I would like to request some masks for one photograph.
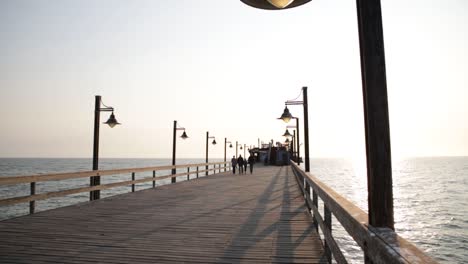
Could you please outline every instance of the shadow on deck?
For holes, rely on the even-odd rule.
[[[112,197],[95,201],[48,211],[0,222],[0,263],[32,263],[44,262],[71,263],[90,262],[113,263],[162,263],[166,262],[219,263],[326,263],[321,242],[316,232],[300,191],[290,167],[269,167],[257,166],[252,174],[234,175],[230,172],[223,173],[194,180]]]

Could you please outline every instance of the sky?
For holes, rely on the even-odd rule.
[[[170,158],[172,153],[172,129],[174,119],[185,129],[189,139],[177,139],[177,158],[204,158],[206,131],[216,138],[217,146],[210,145],[210,157],[222,158],[224,154],[224,138],[233,143],[256,145],[258,141],[284,141],[283,134],[287,124],[277,119],[284,110],[284,101],[298,97],[303,86],[308,86],[310,157],[339,157],[363,159],[365,155],[362,90],[355,0],[314,0],[300,7],[279,11],[258,10],[245,5],[240,0],[178,0],[174,1],[68,0],[1,0],[0,8],[0,157],[92,157],[94,96],[101,95],[104,103],[115,108],[115,116],[122,125],[111,129],[101,124],[100,141],[100,156],[122,158]],[[393,158],[419,156],[468,156],[468,79],[468,1],[464,0],[382,0],[382,6],[392,151]],[[303,119],[302,106],[290,106],[291,113]],[[109,113],[101,113],[101,121],[107,120]],[[228,157],[236,151],[228,148]]]

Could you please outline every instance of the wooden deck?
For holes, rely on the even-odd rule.
[[[270,167],[256,166],[254,174],[234,175],[230,172],[127,194],[116,196],[81,204],[48,211],[0,222],[0,263],[180,263],[184,262],[197,263],[326,263],[321,242],[313,226],[311,217],[306,211],[305,204],[290,167]]]

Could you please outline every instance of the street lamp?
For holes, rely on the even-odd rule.
[[[361,75],[363,92],[366,147],[368,193],[368,206],[369,224],[375,227],[387,227],[394,230],[393,195],[392,184],[391,153],[389,121],[386,76],[385,58],[381,9],[381,0],[357,0],[357,14],[360,49]],[[306,4],[308,0],[285,1],[290,5],[271,4],[277,0],[240,0],[246,4],[258,8],[271,10],[285,8],[290,8]]]
[[[286,105],[283,113],[279,119],[281,119],[286,123],[290,121],[290,120],[294,118],[287,107],[287,105],[303,105],[304,119],[304,132],[305,154],[305,171],[308,172],[310,171],[309,150],[309,142],[308,119],[308,106],[307,87],[303,87],[302,90],[303,101],[299,101],[291,100],[286,101],[285,104]],[[297,128],[298,126],[298,121],[297,123]],[[299,129],[298,132],[299,134]],[[298,154],[299,156],[299,151]]]
[[[292,137],[292,133],[291,135],[287,128],[286,127],[286,130],[284,134],[281,136],[288,137]]]
[[[183,132],[181,136],[182,139],[187,139],[188,137],[185,131],[185,128],[181,127],[178,127],[177,122],[178,121],[174,120],[173,133],[173,142],[172,161],[172,165],[175,166],[176,162],[176,131],[179,130],[183,130]],[[175,183],[176,181],[176,177],[171,177],[171,183]],[[173,172],[170,174],[174,175],[176,174],[176,170],[174,167],[171,172]]]
[[[116,119],[114,113],[114,108],[106,106],[102,101],[101,96],[97,95],[95,97],[95,102],[94,125],[94,131],[93,154],[93,165],[92,170],[98,170],[99,158],[99,141],[100,119],[100,112],[111,112],[109,119],[103,123],[108,125],[112,128],[120,124]],[[100,185],[100,176],[91,176],[90,179],[90,186],[95,186]],[[100,199],[100,190],[96,190],[94,191],[90,191],[90,201]]]
[[[226,160],[227,152],[227,143],[231,144],[228,146],[231,148],[232,148],[232,144],[229,140],[228,142],[226,137],[225,139],[224,148],[224,162],[228,161]],[[225,168],[226,170],[226,162],[224,166]]]
[[[213,138],[212,144],[215,145],[217,144],[214,136],[210,137],[209,134],[208,130],[206,133],[206,164],[207,162],[206,169],[206,174],[204,175],[208,176],[208,143],[209,139]]]

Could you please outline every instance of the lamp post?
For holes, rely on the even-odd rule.
[[[226,137],[225,139],[224,148],[224,162],[228,161],[227,160],[226,158],[227,154],[227,143],[231,144],[228,146],[231,148],[232,148],[232,144],[229,140],[228,142]],[[224,166],[225,168],[226,171],[226,162]]]
[[[246,157],[246,144],[244,144],[244,160]],[[242,147],[241,148],[242,150]]]
[[[308,106],[307,87],[303,87],[302,90],[303,101],[299,101],[291,100],[286,101],[285,104],[286,105],[283,113],[279,119],[281,119],[285,122],[289,122],[290,120],[294,118],[287,107],[289,105],[303,105],[304,119],[304,132],[305,154],[305,162],[304,160],[305,167],[305,171],[308,172],[310,171],[309,150],[309,142],[308,119]],[[299,123],[300,122],[297,122],[297,128]]]
[[[293,157],[293,160],[295,160],[294,158],[295,144],[296,130],[293,130],[293,134],[292,136],[288,130],[288,128],[298,128],[295,126],[287,126],[286,129],[285,134],[284,132],[283,136],[289,138],[289,137],[293,138],[291,140],[290,149],[292,153]]]
[[[236,141],[236,156],[235,156],[237,160],[238,154],[238,141]]]
[[[176,162],[176,131],[178,130],[182,130],[184,131],[182,135],[181,136],[182,139],[187,139],[188,137],[185,131],[185,128],[181,127],[177,127],[177,122],[178,121],[174,120],[173,133],[173,142],[172,161],[172,165],[175,166]],[[174,167],[171,172],[171,175],[175,175],[176,174],[176,170]],[[175,183],[176,181],[176,177],[171,177],[171,183]]]
[[[387,227],[394,230],[393,195],[392,184],[391,153],[386,74],[381,8],[381,0],[356,0],[360,50],[361,74],[363,94],[366,143],[367,177],[368,185],[368,206],[369,224],[375,227]],[[295,7],[306,3],[311,0],[301,0],[287,1],[285,5],[280,5],[278,0],[240,0],[246,4],[257,8],[270,10]],[[274,2],[274,5],[269,2]]]
[[[214,136],[210,137],[209,134],[208,130],[206,133],[206,164],[207,162],[206,167],[206,171],[205,175],[208,176],[208,149],[209,151],[208,144],[208,140],[212,138],[213,138],[212,144],[215,145],[217,144]]]
[[[92,170],[98,170],[99,160],[99,142],[100,120],[100,112],[111,112],[109,119],[103,123],[109,125],[112,129],[116,125],[121,125],[117,121],[114,114],[114,108],[106,106],[102,101],[100,95],[96,95],[95,98],[94,126],[93,154],[93,165]],[[90,186],[95,186],[100,185],[100,176],[91,176],[90,179]],[[94,191],[90,191],[90,201],[100,199],[100,190],[96,190]]]

